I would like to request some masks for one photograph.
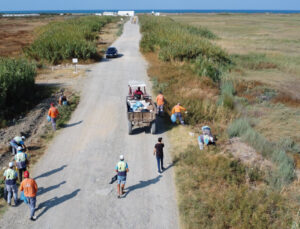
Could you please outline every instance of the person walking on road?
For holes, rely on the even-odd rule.
[[[36,196],[38,189],[38,187],[34,179],[29,178],[29,173],[30,172],[26,171],[24,173],[24,178],[25,178],[22,182],[20,186],[20,191],[24,191],[24,196],[27,198],[30,209],[30,220],[34,221],[36,218],[34,214],[35,214],[36,200]]]
[[[158,115],[163,114],[164,102],[164,96],[161,91],[160,91],[156,98],[157,107],[157,111]]]
[[[18,151],[16,155],[15,156],[15,160],[19,175],[19,179],[20,183],[22,181],[23,173],[24,172],[26,171],[28,163],[27,154],[23,152],[22,147],[18,147]]]
[[[12,194],[13,192],[14,201],[14,205],[15,207],[18,203],[18,189],[16,183],[17,177],[17,173],[14,169],[14,164],[13,162],[9,162],[9,168],[6,170],[5,171],[3,177],[4,175],[5,185],[5,189],[7,193],[7,202],[11,207],[11,202]]]
[[[158,138],[158,142],[156,145],[155,143],[153,155],[155,155],[157,160],[158,172],[160,174],[166,169],[163,166],[163,157],[164,157],[163,153],[164,143],[162,143],[162,137],[160,137]]]
[[[121,198],[121,194],[122,195],[124,194],[124,190],[126,181],[127,174],[129,171],[128,165],[127,162],[124,161],[124,156],[122,155],[120,155],[120,160],[117,164],[115,168],[115,170],[117,173],[117,179],[118,185],[117,183],[118,198]]]
[[[50,105],[50,108],[48,112],[48,116],[50,116],[53,130],[56,131],[56,121],[59,114],[58,110],[54,105],[52,102]]]
[[[187,112],[186,108],[185,108],[182,106],[181,105],[179,102],[178,104],[174,106],[172,110],[172,114],[175,114],[177,120],[178,119],[179,119],[181,124],[184,125],[184,120],[183,122],[181,111],[185,111],[186,114]]]
[[[24,150],[26,150],[26,146],[24,142],[25,140],[25,136],[19,137],[21,136],[17,136],[13,138],[10,142],[10,144],[12,148],[12,155],[16,155],[17,151],[17,149],[20,145]]]

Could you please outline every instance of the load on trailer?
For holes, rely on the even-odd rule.
[[[130,81],[128,85],[129,89],[129,94],[126,98],[127,109],[128,125],[128,133],[132,135],[133,128],[136,127],[140,128],[145,127],[150,127],[151,134],[155,134],[157,129],[156,117],[157,109],[155,104],[152,100],[152,97],[147,94],[146,89],[146,84],[143,82],[134,81]]]

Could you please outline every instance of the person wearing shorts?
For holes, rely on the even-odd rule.
[[[118,198],[122,198],[121,197],[124,193],[125,184],[126,182],[127,172],[129,172],[128,166],[127,162],[124,161],[124,156],[122,155],[120,155],[120,160],[117,164],[115,168],[115,170],[117,173],[117,186]]]

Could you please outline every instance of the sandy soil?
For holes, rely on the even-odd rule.
[[[156,160],[152,154],[154,145],[158,136],[164,136],[162,128],[159,135],[152,135],[143,131],[135,131],[134,135],[128,136],[127,131],[127,123],[125,97],[128,91],[127,82],[132,79],[143,80],[149,85],[146,72],[147,65],[139,52],[139,41],[141,37],[138,25],[126,23],[123,34],[114,44],[123,56],[119,58],[107,60],[92,66],[83,86],[81,101],[70,122],[69,128],[65,128],[53,141],[43,158],[39,161],[31,172],[40,187],[37,199],[37,221],[32,223],[29,219],[29,207],[23,204],[18,207],[9,209],[5,214],[0,222],[0,228],[125,228],[178,228],[178,217],[171,159],[166,148],[165,163],[166,171],[161,175],[157,175]],[[127,180],[127,193],[125,198],[117,199],[116,184],[108,184],[115,173],[114,168],[120,154],[124,154],[130,170]]]

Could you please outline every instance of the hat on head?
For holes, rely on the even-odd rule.
[[[24,136],[22,136],[21,139],[24,140],[27,138]]]
[[[9,168],[11,168],[15,165],[14,164],[13,162],[9,162]]]
[[[54,103],[50,103],[50,106],[54,106]]]
[[[26,170],[24,173],[24,178],[29,178],[29,172]]]
[[[124,160],[124,156],[122,155],[120,155],[120,160]]]
[[[18,146],[17,149],[18,151],[22,151],[23,148],[20,146]]]

